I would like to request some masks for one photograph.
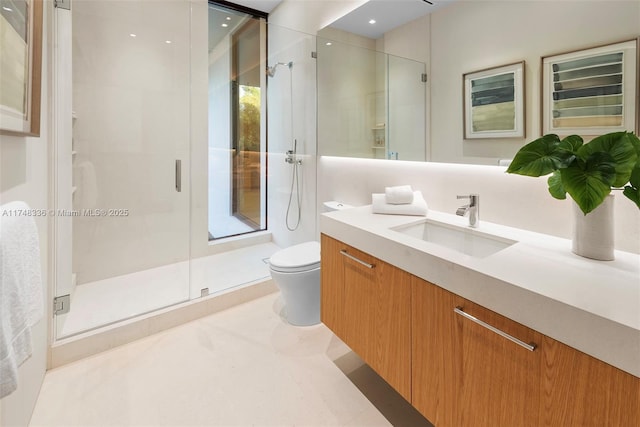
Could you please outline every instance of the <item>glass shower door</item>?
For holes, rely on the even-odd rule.
[[[60,75],[59,80],[69,79],[69,91],[57,94],[58,99],[69,104],[73,116],[69,136],[60,135],[58,143],[58,161],[59,175],[70,169],[70,189],[58,179],[59,200],[64,203],[66,193],[71,195],[68,208],[71,216],[57,217],[58,245],[69,249],[59,252],[56,296],[70,295],[70,311],[56,318],[57,339],[70,336],[142,314],[189,299],[190,198],[190,2],[182,0],[144,2],[114,1],[75,1],[71,11],[56,9],[57,15],[71,13],[68,22],[57,20],[57,25],[67,26],[68,40],[59,39],[60,46],[56,53],[58,62],[71,64],[71,77]],[[71,118],[59,117],[56,122],[65,124]]]
[[[422,80],[426,73],[426,64],[421,62],[388,54],[388,139],[389,143],[388,150],[389,159],[403,160],[426,161],[426,129],[425,125],[426,109],[426,81]]]

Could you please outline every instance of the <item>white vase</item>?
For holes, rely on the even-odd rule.
[[[614,196],[610,194],[605,199],[602,204],[585,216],[577,204],[573,201],[573,239],[572,252],[581,256],[597,260],[607,261],[614,260]]]

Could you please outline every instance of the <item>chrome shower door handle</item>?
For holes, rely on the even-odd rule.
[[[177,192],[181,192],[181,186],[182,188],[181,181],[181,174],[182,176],[181,169],[181,160],[177,159],[176,158],[175,165],[175,189]]]

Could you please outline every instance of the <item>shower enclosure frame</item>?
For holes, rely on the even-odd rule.
[[[142,155],[149,158],[154,164],[163,168],[154,172],[153,176],[171,176],[170,188],[142,192],[141,203],[145,200],[156,200],[155,205],[173,193],[173,203],[179,210],[169,207],[181,219],[179,229],[185,230],[182,236],[176,235],[181,244],[172,243],[178,252],[174,255],[184,259],[186,263],[172,277],[179,289],[177,298],[158,303],[123,316],[102,322],[88,322],[86,327],[74,328],[69,332],[63,332],[64,323],[68,320],[69,306],[77,292],[77,286],[73,236],[74,221],[102,221],[104,225],[108,220],[118,229],[130,214],[133,227],[136,223],[162,225],[161,218],[153,206],[140,205],[128,206],[132,199],[118,198],[122,191],[118,191],[114,200],[121,200],[117,207],[95,205],[87,206],[74,200],[79,184],[74,181],[72,170],[78,171],[78,158],[84,157],[74,137],[74,126],[89,118],[75,112],[72,106],[74,95],[73,67],[74,55],[72,45],[72,12],[81,5],[68,7],[53,6],[53,28],[51,32],[54,40],[52,52],[52,100],[53,108],[51,129],[53,138],[50,162],[52,179],[51,192],[52,210],[51,269],[53,281],[51,285],[53,302],[53,320],[51,326],[51,342],[63,342],[112,325],[152,313],[163,308],[189,301],[189,284],[191,252],[191,175],[190,170],[191,138],[188,124],[191,120],[190,81],[191,50],[177,54],[189,58],[183,66],[176,61],[177,74],[170,72],[166,73],[167,77],[181,76],[179,81],[155,95],[162,97],[166,91],[181,87],[178,97],[165,100],[171,102],[178,101],[176,108],[184,110],[182,118],[183,127],[171,135],[183,136],[162,150],[166,153],[147,156],[141,151],[131,153],[138,157]],[[191,4],[188,0],[170,4],[181,12],[175,19],[181,19],[184,31],[174,43],[191,39]],[[108,86],[96,77],[92,83],[97,90],[90,90],[90,96],[101,90],[118,91],[127,85],[135,84],[135,80],[111,83],[116,86]],[[114,151],[106,151],[107,157],[114,157],[119,164],[135,162],[127,153],[118,149],[117,143]],[[173,146],[181,152],[174,153],[177,160],[163,159],[157,156],[172,157]],[[142,42],[151,43],[147,40],[136,40],[136,34],[131,33],[129,42]],[[164,239],[172,234],[163,229],[158,239]],[[134,272],[154,267],[141,264],[141,268],[134,268]],[[134,142],[134,147],[143,148],[144,140]],[[98,239],[100,234],[95,231],[97,226],[95,222],[90,226]],[[172,47],[170,38],[166,38],[167,49]],[[123,267],[114,259],[113,264],[117,269]],[[94,188],[91,192],[99,193],[99,189],[94,183]],[[136,7],[133,2],[120,6]],[[110,259],[99,259],[101,263],[109,263]],[[123,220],[120,224],[116,224],[119,214]],[[144,125],[143,120],[150,120],[141,116],[138,120]],[[177,48],[164,55],[174,55]],[[92,247],[96,240],[87,240]],[[153,134],[140,135],[148,139]],[[109,99],[102,98],[102,102],[107,103]],[[149,111],[141,103],[142,110]],[[127,45],[122,48],[136,49]],[[90,149],[100,151],[100,147]],[[180,126],[172,123],[168,126]],[[136,214],[145,216],[136,218]],[[135,67],[129,72],[136,72]],[[142,167],[146,165],[137,163]]]
[[[72,129],[76,119],[71,103],[72,80],[71,59],[71,11],[52,7],[54,24],[51,32],[54,37],[54,46],[51,57],[52,71],[52,102],[54,106],[52,114],[52,131],[53,141],[50,160],[52,180],[51,189],[51,200],[55,212],[72,212],[67,216],[57,216],[50,218],[52,226],[51,252],[52,298],[57,298],[55,302],[63,311],[68,308],[68,299],[58,297],[73,294],[76,282],[69,277],[73,275],[70,264],[71,250],[71,222],[78,216],[74,213],[71,193],[65,190],[72,187],[71,160],[76,154],[71,154]],[[175,301],[167,306],[159,307],[149,311],[141,312],[65,336],[60,334],[57,325],[61,320],[61,316],[52,316],[50,342],[64,345],[79,340],[92,339],[92,335],[102,335],[106,332],[120,328],[127,328],[151,318],[168,316],[167,311],[178,310],[187,310],[190,303],[204,303],[195,299],[201,296],[200,294]],[[188,211],[189,230],[185,238],[189,239],[187,259],[190,271],[194,259],[192,239],[194,235],[193,215],[193,189],[190,164],[195,160],[192,148],[182,161],[183,189],[188,197],[186,204]],[[234,237],[228,246],[223,240],[217,247],[233,249],[251,244],[257,244],[271,240],[269,232],[257,233],[255,238],[242,239],[250,243],[239,243]],[[254,290],[240,288],[233,291],[248,295],[257,292],[267,293],[274,291],[269,286],[258,283],[251,286]],[[266,97],[265,93],[264,123],[265,151],[263,155],[266,169],[268,165],[268,155]],[[250,9],[240,8],[243,13],[249,13],[253,16],[259,15],[266,20],[267,15]],[[60,49],[60,45],[66,39],[69,50]],[[217,253],[226,249],[214,249],[209,254]],[[187,7],[193,8],[194,3],[186,1]],[[265,43],[265,51],[264,60],[266,64],[267,39]],[[61,284],[69,285],[68,289],[62,290]],[[190,9],[191,21],[194,11]],[[188,105],[189,111],[194,105]],[[265,216],[268,209],[265,205]],[[189,135],[189,141],[194,136]],[[214,2],[224,4],[228,2]],[[234,5],[233,9],[240,9]]]
[[[55,328],[58,319],[51,319],[49,367],[55,367],[124,344],[278,290],[267,277],[262,276],[236,283],[222,290],[215,290],[210,294],[198,294],[160,309],[141,313],[65,337],[57,335]],[[283,184],[271,178],[269,190],[274,198],[267,207],[273,216],[266,230],[206,244],[206,223],[194,223],[193,218],[202,214],[203,203],[193,203],[202,199],[202,184],[192,180],[191,175],[202,173],[202,161],[206,162],[205,157],[192,151],[183,163],[183,173],[187,173],[183,191],[189,194],[191,215],[189,236],[191,240],[189,258],[191,288],[218,275],[199,272],[195,262],[216,254],[223,254],[245,247],[251,252],[260,247],[275,244],[285,246],[314,238],[317,232],[316,200],[313,196],[302,204],[309,220],[303,222],[301,229],[293,233],[284,230],[284,221],[278,217],[286,202],[274,189]],[[315,61],[309,53],[315,50],[315,37],[284,27],[278,27],[277,42],[269,41],[271,26],[265,24],[265,57],[262,72],[266,80],[265,107],[265,135],[273,137],[271,127],[278,133],[278,123],[269,118],[268,104],[272,111],[278,111],[279,103],[269,101],[269,83],[266,77],[266,64],[280,54],[308,69],[311,75],[299,74],[295,84],[301,91],[298,95],[296,112],[301,112],[306,124],[311,122],[311,113],[315,125]],[[57,104],[62,100],[56,93],[66,84],[70,92],[71,74],[68,69],[55,69],[61,65],[71,63],[70,52],[63,58],[58,50],[58,22],[60,11],[52,7],[54,24],[50,30],[53,38],[50,62],[52,69],[52,121],[51,125],[52,143],[50,163],[51,184],[50,193],[51,206],[60,209],[64,200],[58,196],[72,182],[70,177],[60,177],[62,172],[69,169],[58,163],[59,158],[71,156],[63,156],[58,134],[61,122],[71,128],[73,123],[71,102],[66,106]],[[51,280],[50,287],[52,298],[58,286],[60,272],[60,260],[69,255],[59,248],[69,236],[54,218],[50,218],[51,230],[49,248]],[[315,178],[316,132],[315,126],[311,128],[302,127],[298,130],[303,146],[308,186],[304,190],[318,189]],[[271,146],[266,138],[264,142],[268,150],[264,155],[268,174],[289,175],[289,167],[279,157],[287,147]],[[192,88],[190,109],[201,117],[191,120],[190,138],[201,138],[203,131],[197,125],[202,119],[202,110],[193,110],[208,95]],[[191,19],[206,15],[208,2],[190,2],[192,8]],[[194,236],[205,244],[194,246]],[[197,58],[195,67],[202,67],[202,58]],[[199,162],[200,170],[196,171],[190,167]],[[259,264],[266,265],[262,260],[271,255],[262,255]],[[270,57],[269,47],[274,49],[274,58]]]

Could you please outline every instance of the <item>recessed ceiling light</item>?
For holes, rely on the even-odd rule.
[[[226,17],[226,20],[230,21],[231,19],[231,17]]]
[[[224,23],[220,26],[224,27],[228,27],[228,24]]]
[[[326,46],[330,46],[333,44],[330,42],[326,42]]]
[[[133,33],[128,34],[131,35],[129,36],[134,38],[138,36],[137,35]]]
[[[166,40],[165,42],[166,44],[170,44],[173,42],[169,40]]]
[[[369,24],[375,24],[376,22],[376,20],[375,19],[371,19],[370,21],[369,19]]]

